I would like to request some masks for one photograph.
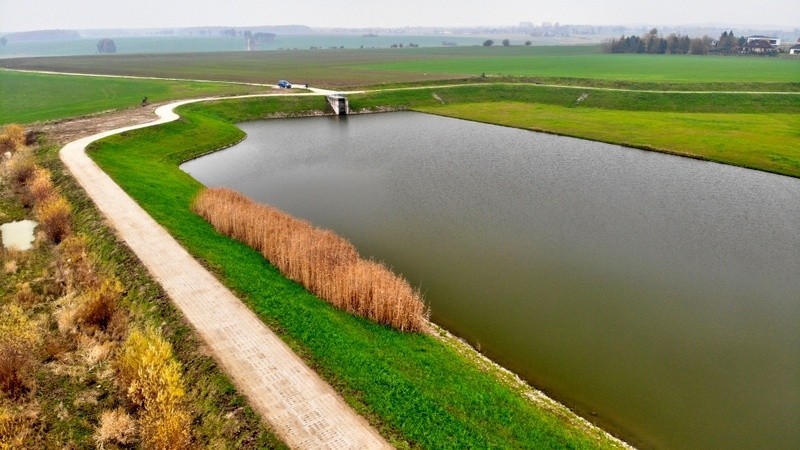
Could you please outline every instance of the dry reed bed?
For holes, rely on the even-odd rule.
[[[269,206],[256,203],[240,193],[225,188],[210,188],[202,191],[195,200],[193,210],[212,224],[217,231],[240,241],[257,250],[286,276],[302,285],[311,292],[338,308],[403,331],[421,331],[427,328],[428,311],[418,290],[413,289],[407,281],[393,272],[380,262],[362,259],[352,244],[329,230],[318,228],[309,223]]]

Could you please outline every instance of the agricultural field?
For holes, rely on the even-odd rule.
[[[155,80],[85,77],[61,75],[35,74],[6,71],[0,71],[0,123],[27,123],[46,120],[61,119],[112,110],[139,107],[144,97],[151,103],[177,99],[219,95],[229,95],[262,91],[266,89],[249,86],[215,83],[202,83]]]
[[[339,88],[441,80],[486,78],[511,77],[544,83],[622,87],[661,90],[735,90],[739,91],[800,90],[800,59],[745,57],[708,57],[688,55],[635,55],[603,54],[598,46],[549,47],[472,47],[285,51],[95,56],[0,59],[0,67],[20,69],[197,79],[267,83],[273,83],[281,79],[323,87]]]

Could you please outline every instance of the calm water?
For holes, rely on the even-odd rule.
[[[250,137],[239,145],[185,164],[184,169],[208,186],[228,186],[347,236],[363,253],[383,259],[421,288],[432,306],[433,320],[478,345],[484,352],[565,403],[643,447],[674,448],[800,448],[800,180],[633,149],[415,113],[396,113],[342,118],[289,119],[241,124]]]

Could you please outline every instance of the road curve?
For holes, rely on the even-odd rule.
[[[354,412],[334,390],[313,371],[247,307],[205,269],[163,228],[153,219],[86,155],[85,148],[92,142],[119,133],[173,121],[179,117],[173,110],[181,105],[220,98],[205,98],[174,102],[157,108],[158,119],[148,123],[111,130],[73,141],[62,148],[60,158],[120,236],[143,263],[202,338],[238,388],[248,399],[249,403],[290,447],[305,449],[335,448],[370,449],[392,448],[364,419]],[[227,98],[270,96],[276,94],[263,94]]]

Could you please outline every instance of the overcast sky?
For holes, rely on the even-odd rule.
[[[143,28],[178,27],[215,25],[224,26],[243,26],[299,24],[315,27],[349,27],[353,28],[423,26],[515,25],[524,20],[538,24],[545,21],[567,24],[627,25],[631,24],[654,25],[711,24],[749,25],[775,25],[791,29],[800,26],[799,0],[772,0],[767,2],[750,0],[572,0],[568,1],[520,0],[345,0],[333,1],[311,0],[284,1],[266,0],[0,0],[0,32],[48,29]]]

